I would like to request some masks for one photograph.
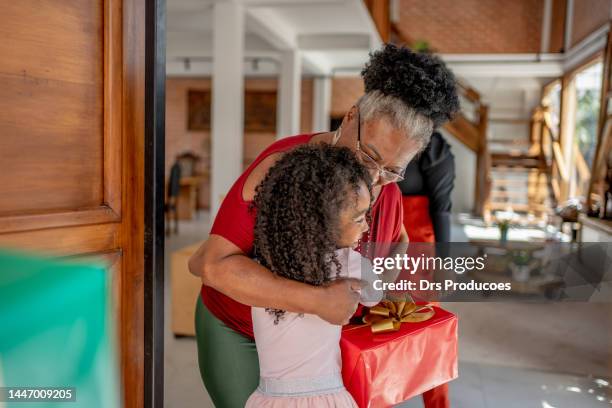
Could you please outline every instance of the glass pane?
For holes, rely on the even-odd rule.
[[[576,89],[576,127],[575,140],[581,153],[589,167],[591,167],[594,156],[597,138],[597,124],[599,115],[601,91],[603,64],[601,61],[590,66],[576,75],[575,79]]]
[[[561,103],[561,82],[557,81],[550,89],[550,90],[545,97],[544,104],[550,108],[550,114],[552,127],[552,131],[557,135],[559,134],[560,125]]]

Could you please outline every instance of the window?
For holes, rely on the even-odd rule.
[[[603,69],[603,63],[599,61],[576,73],[575,80],[576,115],[575,122],[575,131],[574,140],[578,148],[589,168],[591,168],[593,162],[597,140],[597,126],[600,106]]]
[[[562,88],[560,80],[556,80],[547,87],[544,97],[543,101],[543,105],[549,109],[550,114],[551,124],[553,127],[552,131],[558,136],[560,128],[561,122],[561,90]]]

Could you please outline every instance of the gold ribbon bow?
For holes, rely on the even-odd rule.
[[[396,331],[400,329],[401,323],[409,322],[413,323],[418,322],[422,322],[428,320],[434,316],[435,312],[431,305],[417,306],[411,298],[409,300],[395,301],[384,300],[379,304],[369,309],[369,313],[363,317],[363,321],[366,325],[370,325],[372,333],[384,333]]]

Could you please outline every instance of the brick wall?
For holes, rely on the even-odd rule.
[[[355,103],[363,94],[364,92],[363,80],[359,77],[337,77],[332,80],[332,91],[331,114],[332,117],[342,117]]]
[[[400,0],[400,19],[398,27],[403,36],[410,41],[425,40],[439,53],[525,53],[538,52],[540,48],[543,7],[543,0]]]
[[[595,30],[599,28],[609,20],[612,3],[610,0],[576,0],[574,4],[571,40],[573,46],[582,40]]]
[[[166,149],[165,166],[167,174],[177,155],[187,151],[192,151],[202,157],[202,170],[210,170],[210,133],[206,131],[191,131],[187,129],[187,93],[189,89],[209,90],[212,82],[207,78],[168,78],[166,84]],[[276,134],[260,133],[245,133],[244,138],[244,167],[248,166],[258,154],[275,140]],[[312,116],[313,84],[311,79],[304,79],[302,83],[301,132],[309,132],[312,127]],[[277,79],[261,79],[247,79],[245,83],[245,90],[277,90]],[[209,182],[205,181],[202,186],[198,200],[199,206],[203,208],[209,208]]]

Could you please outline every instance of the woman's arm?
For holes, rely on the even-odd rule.
[[[326,286],[318,287],[279,277],[244,254],[238,247],[222,237],[213,234],[196,252],[189,260],[189,268],[192,274],[201,276],[203,283],[244,304],[259,307],[270,307],[298,313],[315,314],[333,324],[346,324],[355,311],[359,300],[359,294],[356,290],[363,284],[358,280],[350,279],[337,280]]]
[[[333,324],[346,324],[356,310],[359,296],[353,288],[359,288],[361,284],[355,280],[341,280],[324,287],[317,287],[277,276],[268,269],[248,257],[242,249],[230,240],[213,232],[209,238],[190,259],[189,266],[191,273],[201,278],[204,284],[213,288],[237,301],[250,306],[276,308],[292,312],[315,314]],[[268,156],[253,169],[245,181],[242,191],[242,199],[248,201],[253,200],[256,188],[268,171],[283,154],[277,153]]]

